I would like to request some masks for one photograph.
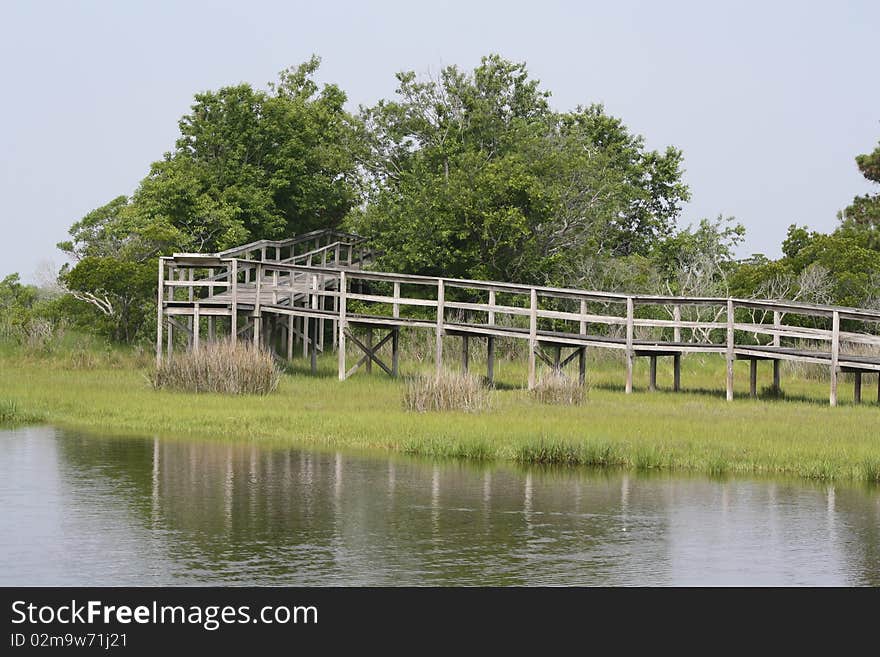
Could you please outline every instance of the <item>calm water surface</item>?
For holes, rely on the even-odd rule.
[[[0,585],[286,584],[297,585],[457,584],[572,585],[799,584],[880,585],[880,490],[822,486],[771,480],[715,480],[573,470],[527,469],[261,447],[252,443],[239,444],[98,438],[44,427],[0,432]]]

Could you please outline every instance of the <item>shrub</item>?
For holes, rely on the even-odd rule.
[[[151,379],[153,387],[201,393],[208,392],[231,394],[268,394],[276,389],[280,376],[280,371],[270,353],[253,347],[248,343],[241,343],[225,340],[204,345],[199,350],[174,355],[154,370]]]
[[[541,403],[565,405],[580,405],[586,400],[586,386],[581,386],[576,379],[570,378],[557,371],[551,371],[541,375],[535,386],[531,391],[532,397]]]
[[[452,410],[461,410],[469,412],[477,412],[490,408],[490,394],[480,377],[469,374],[445,372],[435,376],[418,376],[406,382],[403,398],[404,409],[418,412]]]

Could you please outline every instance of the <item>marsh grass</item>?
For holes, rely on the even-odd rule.
[[[150,381],[154,388],[199,393],[244,394],[267,395],[277,388],[281,373],[270,353],[253,347],[248,343],[225,341],[205,344],[200,350],[175,354],[152,371]]]
[[[380,450],[434,458],[533,463],[701,473],[713,476],[795,476],[807,479],[880,483],[880,407],[874,403],[852,404],[852,386],[841,386],[839,407],[828,407],[828,383],[792,377],[785,378],[786,402],[750,401],[748,362],[735,363],[735,401],[724,401],[725,363],[723,357],[685,357],[682,361],[683,393],[671,393],[672,362],[658,362],[658,392],[647,393],[648,364],[641,359],[636,363],[634,394],[623,395],[624,364],[613,359],[587,357],[591,385],[588,404],[573,406],[537,404],[524,389],[527,376],[526,362],[496,362],[496,388],[482,391],[490,404],[483,412],[413,413],[401,406],[406,381],[394,380],[377,370],[371,376],[360,371],[345,382],[337,381],[335,355],[318,356],[319,376],[282,375],[276,392],[269,397],[237,396],[152,390],[146,378],[153,370],[139,355],[112,352],[99,357],[89,369],[69,369],[63,349],[48,359],[25,356],[0,344],[0,399],[16,400],[16,416],[23,409],[45,411],[45,420],[53,425],[103,434],[231,441],[252,440],[268,445],[296,445],[319,449]],[[432,372],[431,363],[401,362],[402,373]],[[770,367],[760,368],[760,381],[770,383]],[[298,358],[299,371],[308,371],[307,361]]]
[[[406,410],[416,412],[439,411],[451,411],[480,412],[488,409],[490,405],[490,394],[481,377],[469,374],[444,371],[438,375],[418,375],[407,380],[403,393],[403,405]]]
[[[23,424],[31,424],[44,421],[45,417],[44,415],[24,410],[16,401],[7,399],[0,399],[0,425],[7,426],[13,426]]]
[[[537,381],[534,389],[530,391],[533,399],[544,404],[569,405],[579,405],[585,402],[587,395],[587,388],[586,384],[582,386],[576,379],[568,377],[560,372],[551,370],[542,374]]]

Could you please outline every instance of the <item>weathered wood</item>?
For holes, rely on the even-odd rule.
[[[444,315],[445,311],[444,307],[445,299],[445,288],[443,279],[439,279],[437,283],[436,325],[435,348],[435,371],[438,378],[442,372],[443,337],[445,317]]]
[[[390,332],[374,346],[369,346],[360,341],[348,328],[345,335],[365,354],[360,359],[346,374],[346,378],[358,370],[362,365],[374,362],[382,368],[388,375],[394,376],[393,369],[389,368],[377,355],[378,351],[390,340],[394,338],[394,331]]]
[[[757,398],[757,367],[758,363],[757,359],[752,358],[749,362],[750,362],[750,395],[752,399]]]
[[[397,378],[399,375],[399,337],[400,331],[399,327],[392,328],[392,377]]]
[[[333,344],[341,354],[340,378],[345,378],[345,329],[348,323],[398,332],[401,327],[433,328],[436,334],[435,360],[438,373],[442,368],[442,337],[448,333],[462,338],[462,364],[470,360],[464,352],[472,337],[487,337],[487,378],[493,379],[495,338],[506,337],[529,340],[529,386],[536,385],[538,358],[560,371],[576,358],[581,362],[586,346],[625,350],[627,358],[627,392],[631,392],[634,357],[647,356],[652,360],[651,388],[656,388],[656,358],[673,355],[674,389],[680,389],[680,357],[682,353],[725,353],[727,360],[727,397],[732,398],[734,359],[750,359],[750,392],[756,393],[757,360],[772,360],[774,384],[778,389],[781,359],[824,364],[832,367],[832,403],[836,403],[836,385],[841,371],[861,373],[880,370],[880,358],[846,352],[849,344],[880,344],[880,335],[839,331],[841,318],[880,323],[879,311],[770,300],[618,294],[498,282],[440,278],[351,269],[342,273],[343,253],[357,243],[361,262],[368,258],[361,241],[332,239],[329,232],[316,232],[307,240],[256,243],[232,250],[239,256],[180,254],[161,259],[157,293],[157,364],[173,348],[174,330],[183,331],[190,346],[198,350],[201,339],[200,318],[205,315],[209,339],[215,339],[214,317],[230,315],[230,334],[236,336],[251,330],[250,338],[277,350],[280,317],[286,316],[287,355],[291,357],[297,335],[303,336],[303,351],[313,359],[324,349],[326,321],[331,323]],[[681,307],[685,305],[727,306],[727,321],[681,321]],[[833,318],[834,330],[782,324],[785,314]],[[681,342],[683,329],[698,331],[727,330],[727,339],[722,345],[705,342]],[[735,310],[740,307],[773,313],[773,324],[736,323]],[[672,307],[672,320],[634,317],[634,304]],[[377,305],[377,315],[344,313],[341,300],[344,295]],[[444,300],[449,286],[467,290],[468,298],[481,291],[488,292],[488,303]],[[830,352],[780,346],[787,338],[831,343]],[[437,307],[435,320],[423,317],[399,317],[403,306]],[[579,304],[578,312],[541,308],[543,298],[570,300]],[[635,327],[673,329],[658,340],[635,340]],[[586,334],[590,324],[626,326],[626,339],[597,329],[595,335]],[[771,344],[736,344],[736,333],[772,336]],[[380,281],[394,288],[391,296],[370,293],[364,287],[368,281]],[[613,308],[591,315],[588,301],[608,305],[627,304],[625,317]],[[468,312],[468,321],[446,321],[446,308]],[[437,286],[437,300],[419,293],[418,286]],[[254,322],[238,329],[238,311],[244,311]],[[357,294],[348,294],[347,286],[346,274],[357,280]],[[555,320],[553,329],[537,330],[541,319]],[[511,305],[497,305],[498,292],[511,296]],[[403,284],[416,291],[406,298],[400,298]],[[307,253],[297,254],[296,243],[306,247]],[[498,322],[498,314],[506,315],[513,321]],[[539,345],[553,346],[549,357]],[[347,265],[359,266],[358,258],[348,259]],[[571,353],[563,359],[563,347],[572,347]],[[309,317],[301,332],[294,327]],[[282,247],[289,259],[281,263]],[[187,291],[175,295],[178,286]],[[271,254],[276,261],[264,261]]]
[[[586,347],[581,347],[577,349],[578,357],[578,365],[579,363],[578,372],[578,380],[580,385],[584,386],[586,382]]]
[[[854,403],[860,404],[862,400],[862,372],[858,371],[853,373],[854,377]]]
[[[364,343],[369,353],[372,353],[373,345],[373,327],[368,327],[365,332],[365,339]],[[368,359],[365,365],[365,370],[368,375],[372,373],[372,359]]]
[[[536,387],[536,369],[537,365],[536,360],[538,346],[537,341],[537,291],[532,289],[530,295],[529,334],[529,342],[528,381],[528,389],[531,390]]]
[[[193,352],[197,353],[200,348],[200,324],[199,303],[194,303],[194,312],[192,320],[193,333],[192,346]]]
[[[494,385],[494,376],[495,354],[495,336],[488,336],[487,341],[487,380],[490,385]]]
[[[778,359],[773,359],[773,390],[775,394],[778,394],[781,388],[781,365],[780,367],[781,361]]]
[[[317,333],[319,329],[319,318],[311,318],[311,334],[309,342],[310,346],[310,369],[312,374],[317,374]]]
[[[673,390],[676,392],[680,391],[681,387],[681,354],[673,354]]]
[[[837,406],[838,388],[839,358],[839,341],[840,319],[839,313],[835,310],[832,315],[832,331],[833,335],[831,345],[831,367],[830,394],[830,406]]]
[[[464,374],[468,374],[469,362],[469,335],[462,335],[461,369]]]
[[[629,296],[626,303],[626,376],[625,390],[626,394],[631,394],[633,390],[633,378],[634,356],[633,346],[634,334],[634,304],[633,299]]]
[[[230,303],[231,311],[231,316],[230,339],[236,342],[238,333],[237,326],[238,302],[237,304],[238,284],[238,260],[233,260],[231,264],[230,280],[232,284],[231,291],[231,299]]]
[[[650,356],[649,373],[649,391],[656,391],[657,387],[657,356],[655,355]]]
[[[157,314],[156,362],[157,367],[161,366],[163,355],[163,335],[164,313],[164,289],[165,267],[165,262],[163,258],[159,258],[158,277]]]
[[[261,298],[261,288],[263,275],[262,264],[258,264],[255,272],[256,284],[256,297],[254,303],[254,311],[253,320],[254,324],[253,343],[256,348],[260,348],[260,339],[262,331],[262,319],[260,306]]]
[[[338,360],[338,377],[341,382],[346,379],[346,342],[347,320],[347,283],[346,272],[342,271],[339,275],[339,309],[338,332],[338,346],[337,350]]]
[[[288,362],[293,360],[294,341],[294,323],[295,319],[291,314],[287,317],[286,348]]]
[[[727,339],[726,360],[727,366],[726,389],[726,398],[728,402],[734,400],[734,365],[735,355],[734,351],[735,347],[734,338],[735,338],[734,327],[734,315],[735,311],[734,304],[732,299],[728,299],[726,312],[727,316]]]

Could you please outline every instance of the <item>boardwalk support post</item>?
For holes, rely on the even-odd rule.
[[[838,310],[834,310],[832,317],[832,331],[831,356],[830,405],[833,407],[837,405],[838,380],[839,366],[840,319]]]
[[[680,391],[681,385],[681,353],[677,353],[673,355],[673,390],[676,392]]]
[[[758,361],[754,358],[750,358],[750,396],[753,400],[757,398],[757,375]]]
[[[634,335],[634,303],[632,297],[627,297],[626,303],[627,307],[626,328],[626,377],[625,390],[626,394],[631,394],[633,390],[633,377],[634,355],[633,345]]]
[[[862,371],[854,371],[854,403],[860,404],[862,400]]]
[[[347,329],[346,315],[347,311],[347,279],[345,271],[341,271],[339,279],[339,308],[338,331],[338,379],[343,382],[346,378],[346,337],[345,333]]]
[[[649,391],[653,392],[656,391],[657,385],[657,355],[650,355],[649,376]]]
[[[439,378],[442,372],[443,338],[443,327],[445,319],[445,312],[444,308],[445,300],[445,288],[443,279],[438,279],[437,304],[436,327],[435,358],[435,375]]]
[[[487,341],[487,380],[490,385],[494,385],[494,376],[495,354],[495,340],[494,336],[488,336]]]
[[[157,318],[156,366],[159,367],[162,361],[164,310],[164,288],[165,266],[164,258],[159,257],[158,287]]]
[[[727,366],[726,389],[726,400],[731,402],[734,398],[734,336],[734,306],[732,298],[728,298],[727,303],[727,343],[726,356]]]
[[[536,352],[538,348],[537,339],[537,290],[532,288],[530,292],[529,336],[528,389],[533,390],[536,386]]]

